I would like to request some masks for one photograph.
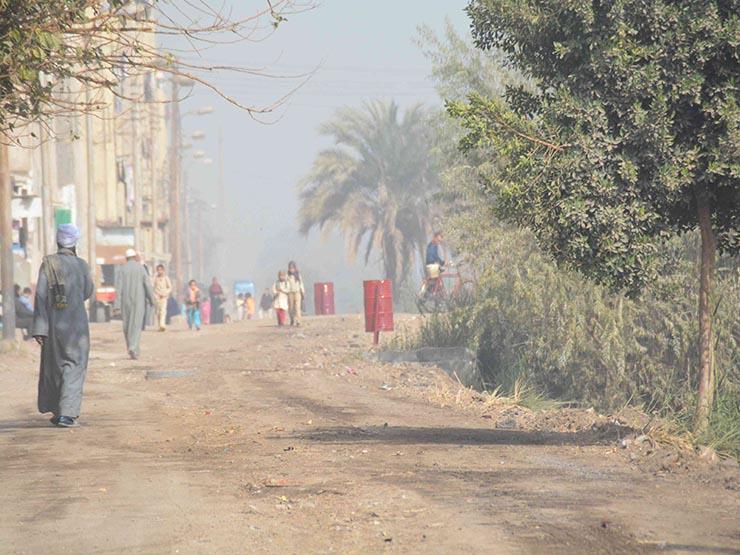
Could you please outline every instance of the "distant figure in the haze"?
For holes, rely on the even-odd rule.
[[[212,307],[210,298],[207,296],[203,297],[200,303],[200,320],[203,325],[208,325],[211,323],[212,313]]]
[[[440,246],[443,241],[443,236],[442,232],[438,231],[434,233],[432,241],[428,244],[426,252],[426,265],[437,265],[442,269],[446,264],[445,260],[441,257]]]
[[[24,340],[31,339],[31,329],[33,321],[34,313],[33,305],[31,299],[31,289],[27,287],[21,291],[20,285],[15,285],[15,297],[14,304],[16,320],[16,328],[23,330],[25,331]]]
[[[235,303],[236,305],[237,321],[241,321],[244,319],[246,312],[245,299],[245,295],[242,293],[238,293]]]
[[[156,299],[150,282],[150,278],[145,268],[137,259],[137,252],[133,249],[127,249],[125,254],[127,262],[119,268],[116,277],[116,305],[120,310],[123,323],[123,331],[129,356],[133,359],[138,359],[140,352],[140,341],[146,310],[146,303],[155,305]]]
[[[95,291],[88,264],[76,256],[76,244],[81,233],[73,224],[61,224],[57,231],[58,253],[44,257],[38,276],[32,334],[42,348],[38,392],[38,410],[42,413],[52,413],[51,424],[62,427],[74,427],[80,414],[84,381],[86,376],[90,344],[88,318],[84,303]]]
[[[266,288],[263,293],[260,300],[259,318],[264,319],[265,317],[270,318],[272,317],[273,305],[273,298],[269,288]]]
[[[156,268],[156,274],[154,280],[154,292],[156,300],[156,315],[159,331],[166,331],[167,309],[168,301],[173,288],[170,278],[166,275],[164,265],[160,264]]]
[[[224,305],[225,299],[224,292],[217,278],[213,277],[211,285],[209,289],[210,305],[210,324],[221,324],[224,320]]]
[[[273,300],[273,304],[277,317],[277,322],[280,327],[284,326],[286,322],[286,318],[289,307],[289,301],[288,299],[290,290],[288,285],[287,276],[285,271],[280,271],[278,274],[278,279],[273,285],[272,290]]]
[[[296,263],[291,260],[288,265],[288,274],[287,279],[289,291],[288,296],[290,323],[291,326],[301,326],[301,307],[305,291],[302,279]]]
[[[246,293],[244,299],[245,311],[247,319],[252,320],[255,314],[255,300],[251,293]]]
[[[195,326],[196,331],[200,331],[201,325],[201,293],[195,280],[190,280],[185,300],[187,321],[189,329],[193,329]]]

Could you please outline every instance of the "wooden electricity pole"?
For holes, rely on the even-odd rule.
[[[85,114],[86,163],[87,204],[85,213],[87,217],[85,224],[87,231],[87,245],[88,249],[87,256],[94,282],[97,284],[98,280],[96,246],[97,223],[96,210],[95,175],[94,125],[92,113],[89,108]],[[86,98],[88,107],[91,103],[89,85],[86,89]]]
[[[174,284],[176,295],[180,296],[182,292],[182,277],[183,273],[181,251],[182,240],[181,225],[181,212],[180,203],[181,199],[180,180],[180,121],[179,98],[179,85],[177,75],[171,79],[171,117],[170,126],[171,136],[170,140],[169,179],[170,231],[171,270],[174,274]]]
[[[131,128],[132,136],[131,157],[134,189],[134,243],[137,250],[145,260],[144,247],[141,235],[142,207],[143,183],[140,159],[141,151],[139,124],[140,113],[138,96],[141,92],[139,89],[139,80],[136,78],[134,93],[138,97],[132,101],[131,110]]]
[[[47,254],[53,252],[54,244],[54,223],[52,203],[53,203],[53,188],[50,167],[52,158],[49,148],[51,143],[49,135],[44,124],[39,124],[39,131],[40,142],[39,146],[41,182],[40,190],[42,202],[41,235],[42,253]]]
[[[155,265],[160,261],[156,259],[158,251],[158,245],[157,238],[159,230],[158,217],[159,210],[158,171],[157,163],[158,161],[157,151],[158,141],[158,106],[154,97],[156,93],[156,87],[152,84],[153,92],[151,101],[148,106],[149,124],[149,134],[150,188],[151,224],[151,233],[150,252]],[[156,81],[152,78],[152,83]]]

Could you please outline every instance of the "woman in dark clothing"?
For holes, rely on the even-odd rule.
[[[211,309],[210,324],[221,324],[224,320],[224,306],[225,298],[223,290],[217,278],[215,276],[209,289],[209,295],[211,303]]]

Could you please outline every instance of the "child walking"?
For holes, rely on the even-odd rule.
[[[289,307],[288,302],[289,286],[287,280],[287,275],[285,271],[280,271],[278,274],[278,280],[272,285],[273,305],[276,312],[278,326],[283,327],[286,322],[287,312]]]
[[[255,301],[251,293],[246,293],[244,300],[245,310],[247,319],[251,320],[255,314]]]
[[[196,331],[200,331],[201,325],[201,315],[200,310],[201,294],[199,289],[195,280],[190,280],[186,298],[186,307],[187,321],[189,329],[196,328]]]

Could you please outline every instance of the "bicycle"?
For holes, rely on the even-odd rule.
[[[435,276],[434,268],[422,281],[416,301],[420,314],[439,312],[449,310],[454,304],[461,304],[472,299],[475,293],[475,286],[472,280],[464,279],[459,268],[452,263],[448,266],[455,268],[456,272],[442,271]]]

